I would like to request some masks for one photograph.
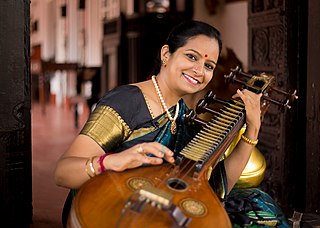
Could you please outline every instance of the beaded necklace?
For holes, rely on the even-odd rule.
[[[160,100],[160,102],[163,108],[166,112],[167,116],[171,122],[171,125],[170,130],[172,134],[176,134],[177,129],[176,120],[178,116],[179,110],[179,102],[177,102],[176,106],[175,113],[174,117],[172,117],[168,109],[167,105],[166,105],[163,97],[156,79],[156,77],[154,74],[151,78],[157,94]]]

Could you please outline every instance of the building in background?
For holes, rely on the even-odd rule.
[[[216,4],[214,14],[208,1],[176,0],[152,0],[148,1],[142,0],[32,0],[31,5],[31,51],[32,61],[33,99],[39,99],[44,106],[47,101],[63,107],[78,99],[72,99],[80,96],[89,99],[97,93],[102,94],[118,85],[143,80],[148,76],[153,66],[153,59],[157,53],[157,49],[162,42],[170,29],[176,24],[183,20],[191,18],[204,21],[217,27],[223,35],[224,45],[233,49],[243,63],[244,67],[247,67],[247,1],[238,1],[228,4]],[[99,73],[99,80],[92,78]],[[92,81],[101,83],[97,85],[92,85]]]

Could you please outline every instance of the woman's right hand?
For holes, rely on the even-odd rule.
[[[174,156],[173,158],[174,153],[169,149],[165,146],[157,142],[151,142],[149,143],[144,143],[138,144],[130,148],[119,153],[115,153],[108,156],[104,159],[104,165],[108,170],[119,171],[125,171],[123,170],[139,167],[144,164],[151,165],[157,165],[162,164],[164,159],[170,163],[174,163]],[[147,154],[150,154],[154,156],[148,156]]]

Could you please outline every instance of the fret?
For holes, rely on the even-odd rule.
[[[230,125],[232,122],[233,124],[233,120],[235,119],[229,120],[228,120],[224,118],[222,118],[218,116],[219,117],[215,117],[216,119],[220,121]],[[220,116],[222,116],[221,114]]]
[[[187,145],[186,149],[191,149],[196,148],[200,149],[197,151],[202,151],[206,149],[208,149],[213,146],[218,144],[219,143],[211,144],[204,145],[203,141],[202,141],[198,143],[196,142],[191,142],[190,145]]]
[[[233,100],[236,104],[237,105],[238,105],[244,108],[245,106],[243,102],[239,100]]]
[[[234,101],[234,103],[229,103],[225,106],[218,112],[216,114],[211,121],[208,122],[200,131],[183,149],[180,153],[183,156],[198,163],[197,165],[197,169],[201,169],[202,164],[204,164],[211,157],[214,152],[221,144],[226,138],[239,121],[244,115],[244,104],[240,102]]]
[[[216,129],[213,129],[207,127],[207,126],[203,129],[206,131],[215,135],[220,136],[222,135],[224,138],[226,136],[226,132],[223,131],[217,132]]]
[[[190,148],[198,148],[198,149],[203,151],[204,150],[208,149],[213,146],[209,144],[209,145],[207,144],[206,146],[205,143],[201,140],[200,142],[200,140],[197,142],[193,142],[190,146]]]
[[[222,137],[216,135],[208,134],[208,132],[204,132],[202,129],[202,132],[201,132],[194,137],[198,138],[199,136],[200,140],[202,138],[212,141],[213,140],[222,140]]]
[[[205,152],[206,151],[212,147],[212,145],[211,145],[208,147],[203,147],[203,145],[194,144],[190,146],[190,150],[191,148],[194,149],[194,148],[199,149],[193,152],[195,153],[193,154],[198,155],[202,156]]]
[[[234,118],[230,117],[230,114],[229,116],[227,112],[224,112],[220,114],[220,116],[226,119],[232,121],[230,122],[234,121]],[[225,113],[227,114],[224,114]]]
[[[229,124],[231,123],[227,124],[221,121],[217,118],[215,118],[215,122],[220,125],[227,128],[231,125]]]
[[[232,112],[236,114],[239,114],[239,110],[236,110],[229,107],[225,107],[223,108],[230,112]]]
[[[241,103],[239,103],[235,104],[230,104],[231,107],[238,110],[242,110],[244,107],[245,106],[240,106],[236,105]]]
[[[220,126],[221,125],[216,124],[216,122],[212,122],[208,123],[208,126],[213,127],[216,129],[218,129],[222,131],[223,132],[228,131],[228,128]]]

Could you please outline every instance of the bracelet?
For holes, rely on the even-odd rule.
[[[90,167],[91,172],[93,173],[93,176],[96,176],[97,174],[95,170],[93,165],[93,161],[96,156],[92,156],[94,157],[91,157],[89,165]]]
[[[257,145],[258,141],[258,139],[256,140],[252,140],[248,138],[242,134],[241,137],[242,140],[247,143],[254,146]]]
[[[99,157],[98,162],[100,167],[99,169],[99,173],[102,173],[106,171],[106,169],[103,163],[103,162],[105,158],[106,157],[111,154],[113,153],[111,152],[107,152],[109,153],[106,153],[103,155]]]
[[[90,157],[89,159],[88,158],[85,164],[85,170],[90,179],[94,176],[91,176],[87,168],[88,164],[89,161],[90,161]]]

